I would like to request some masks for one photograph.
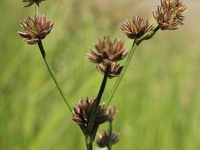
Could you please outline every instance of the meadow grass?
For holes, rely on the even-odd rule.
[[[195,150],[200,149],[200,104],[199,100],[200,96],[199,92],[200,86],[200,73],[198,68],[200,57],[198,49],[197,34],[192,34],[191,28],[189,21],[190,12],[188,11],[188,17],[185,22],[185,26],[181,27],[181,30],[173,32],[159,32],[154,38],[148,41],[144,41],[136,50],[135,54],[122,82],[119,87],[111,103],[120,111],[113,125],[114,130],[120,133],[122,139],[112,148],[118,150]],[[72,121],[70,113],[58,92],[48,72],[36,45],[31,46],[24,43],[17,33],[17,31],[22,30],[19,24],[21,20],[34,13],[34,7],[28,9],[23,7],[21,1],[0,1],[0,8],[1,9],[0,18],[1,22],[0,27],[0,75],[1,79],[0,90],[0,149],[5,150],[80,150],[85,149],[84,137],[81,132],[78,126]],[[125,40],[127,48],[131,46],[132,41],[127,39],[121,32],[118,25],[126,18],[142,14],[147,18],[152,16],[146,12],[151,13],[151,9],[156,8],[156,1],[152,8],[145,7],[141,10],[138,10],[140,3],[149,5],[148,0],[138,1],[112,1],[108,2],[103,0],[100,6],[98,1],[91,2],[63,0],[55,1],[47,0],[41,6],[41,11],[47,15],[47,19],[52,19],[55,23],[52,33],[44,40],[44,44],[47,54],[58,79],[71,105],[78,102],[81,97],[95,97],[98,91],[101,80],[103,76],[97,72],[93,64],[89,63],[85,58],[88,48],[93,46],[97,39],[101,38],[105,35],[109,35],[113,38],[118,37]],[[106,99],[113,84],[115,79],[109,82],[103,97]],[[105,128],[106,124],[99,128],[101,129]]]

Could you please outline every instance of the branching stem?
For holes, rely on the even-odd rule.
[[[45,62],[47,68],[55,84],[61,95],[69,110],[72,112],[72,109],[65,97],[59,85],[55,76],[55,74],[53,70],[53,69],[48,61],[44,48],[41,40],[39,40],[38,45],[39,48],[43,58]]]
[[[106,102],[106,105],[105,105],[107,108],[110,103],[113,97],[113,96],[117,89],[126,71],[131,61],[133,55],[137,47],[137,45],[135,41],[135,39],[133,43],[133,44],[129,53],[126,61],[123,68],[121,73],[117,79],[112,89],[108,98]]]

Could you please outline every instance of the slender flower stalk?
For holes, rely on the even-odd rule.
[[[44,48],[41,40],[38,41],[38,46],[42,55],[43,58],[45,62],[47,68],[56,86],[61,95],[69,110],[72,112],[72,109],[65,97],[61,88],[60,89],[60,85],[59,85],[57,80],[55,76],[55,74],[53,70],[53,69],[48,61]]]
[[[94,108],[93,113],[90,115],[95,115],[97,109],[100,103],[103,93],[105,89],[106,85],[110,70],[111,66],[109,66],[111,65],[107,66],[104,76],[103,80],[102,81],[101,88],[100,86],[99,92],[97,96]]]
[[[127,59],[122,70],[120,75],[118,77],[113,87],[107,100],[106,101],[106,105],[105,105],[107,108],[110,103],[113,97],[113,96],[115,93],[125,73],[130,63],[134,53],[137,47],[137,45],[135,41],[135,39],[133,43],[133,44],[129,53],[127,57]]]
[[[94,123],[96,118],[98,107],[100,103],[103,93],[105,89],[106,85],[110,70],[110,66],[111,65],[107,66],[102,83],[97,96],[96,100],[94,104],[94,108],[92,112],[91,113],[90,117],[90,121],[88,125],[89,129],[92,129],[88,132],[90,132],[90,140],[89,145],[92,145],[94,141],[96,134],[97,131],[99,126],[94,127]]]
[[[39,3],[38,1],[35,5],[35,16],[38,16],[39,14]]]

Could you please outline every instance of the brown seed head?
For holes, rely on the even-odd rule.
[[[99,147],[101,148],[106,147],[110,147],[119,141],[120,138],[119,134],[115,133],[112,133],[110,136],[110,132],[111,131],[107,130],[102,131],[104,132],[98,133],[97,132],[98,138],[96,142],[98,146]]]
[[[123,68],[123,66],[121,66],[115,62],[111,62],[111,66],[110,71],[108,77],[110,78],[117,77],[121,72]],[[98,71],[104,75],[104,74],[106,70],[106,66],[105,66],[102,64],[96,64],[96,67]]]
[[[104,36],[103,40],[101,40],[99,39],[98,43],[94,45],[95,49],[90,49],[90,53],[87,58],[91,62],[100,64],[101,63],[105,66],[107,66],[111,64],[111,62],[116,62],[122,59],[127,55],[128,51],[128,49],[123,48],[124,44],[120,39],[115,39],[114,42],[112,42],[109,36]]]
[[[85,100],[81,98],[79,102],[80,103],[75,104],[74,106],[74,110],[72,114],[72,118],[74,122],[75,122],[80,126],[84,127],[88,127],[88,122],[89,124],[91,114],[94,108],[94,103],[96,99],[94,98],[86,98],[86,100]],[[109,116],[108,116],[104,107],[104,103],[103,103],[99,105],[97,112],[96,118],[94,122],[94,125],[98,125],[103,123],[108,120]]]
[[[125,34],[126,34],[128,38],[132,39],[136,39],[139,41],[137,42],[144,40],[148,39],[147,38],[148,33],[152,31],[153,29],[153,25],[149,23],[149,21],[148,20],[144,20],[144,18],[143,17],[135,16],[137,17],[133,17],[132,21],[127,20],[127,19],[123,22],[122,22],[120,27]]]
[[[161,30],[177,30],[179,25],[183,25],[183,21],[185,18],[182,14],[187,8],[187,6],[182,4],[182,1],[178,0],[161,0],[161,6],[157,6],[157,10],[155,11],[153,11],[153,15],[157,22]]]
[[[25,41],[29,44],[34,44],[38,42],[40,40],[45,38],[51,31],[53,26],[53,22],[51,21],[47,21],[45,15],[39,15],[35,18],[29,17],[25,20],[21,22],[21,25],[25,32],[18,32],[19,35],[23,37]]]
[[[41,1],[46,1],[44,0],[22,0],[22,2],[24,2],[29,3],[23,7],[28,7],[34,4],[34,2],[37,3],[37,4],[43,2]]]

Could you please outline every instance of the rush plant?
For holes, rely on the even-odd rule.
[[[84,96],[87,98],[80,98],[79,102],[72,107],[69,103],[62,89],[48,60],[42,41],[51,31],[55,22],[47,20],[45,15],[39,13],[40,6],[44,0],[21,0],[26,3],[25,8],[33,6],[35,3],[35,16],[33,17],[29,16],[20,23],[24,31],[18,33],[28,45],[37,44],[49,72],[56,86],[69,110],[72,115],[72,119],[80,128],[85,137],[85,143],[88,150],[92,150],[96,135],[98,135],[98,138],[96,142],[99,147],[107,147],[108,150],[112,150],[112,145],[117,143],[120,138],[119,133],[113,132],[112,124],[117,114],[117,111],[115,107],[109,105],[130,63],[136,49],[143,41],[151,39],[160,30],[177,30],[181,24],[182,25],[185,18],[183,14],[188,7],[180,0],[160,0],[161,4],[154,10],[152,14],[157,23],[158,24],[151,24],[150,21],[138,16],[134,16],[132,20],[125,19],[120,25],[122,31],[129,39],[133,41],[131,48],[124,48],[124,42],[120,39],[116,37],[113,41],[109,36],[105,36],[96,43],[93,48],[90,48],[86,58],[91,62],[95,64],[96,68],[103,76],[102,82],[96,97]],[[114,79],[116,78],[115,84],[113,86],[107,99],[103,100],[102,97],[108,80]],[[99,126],[105,122],[109,123],[108,129],[98,133]],[[126,59],[123,65],[119,63],[122,59]]]

